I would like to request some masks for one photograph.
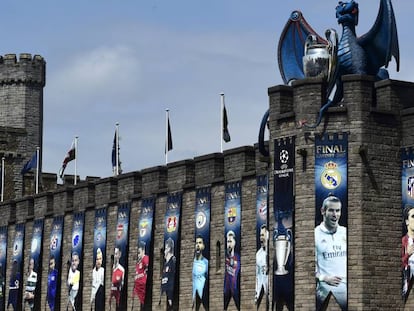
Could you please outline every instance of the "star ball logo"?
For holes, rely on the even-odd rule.
[[[330,161],[325,164],[325,170],[322,172],[321,177],[321,182],[324,188],[331,190],[336,188],[340,185],[341,181],[341,175],[337,168],[337,164],[334,161]]]
[[[289,159],[289,152],[287,150],[283,149],[280,153],[279,156],[280,162],[283,164],[287,164],[287,163]]]

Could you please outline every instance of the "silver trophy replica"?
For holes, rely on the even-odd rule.
[[[289,272],[285,267],[290,254],[291,246],[291,238],[292,234],[290,229],[286,229],[280,221],[278,221],[277,236],[274,242],[275,249],[276,255],[276,260],[277,268],[274,275],[285,275],[289,273]]]
[[[328,40],[328,44],[318,43],[317,37],[314,35],[309,35],[306,40],[305,44],[303,60],[303,68],[305,77],[319,77],[326,78],[329,82],[332,77],[335,69],[337,56],[338,36],[335,30],[329,28],[325,33]]]

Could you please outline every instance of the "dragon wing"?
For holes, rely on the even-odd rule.
[[[309,34],[315,35],[318,43],[322,43],[327,44],[327,41],[317,34],[306,21],[300,11],[293,11],[290,16],[290,17],[283,30],[279,41],[278,50],[278,63],[282,78],[285,84],[288,84],[292,80],[304,78],[303,65],[303,61],[305,42]]]
[[[360,46],[362,46],[367,53],[369,65],[368,72],[370,74],[376,75],[379,69],[384,66],[387,67],[393,55],[397,64],[397,71],[399,71],[399,48],[396,23],[391,0],[380,0],[380,6],[377,18],[372,28],[365,34],[357,39]]]

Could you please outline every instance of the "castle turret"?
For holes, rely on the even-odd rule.
[[[43,89],[45,85],[45,62],[42,56],[21,53],[18,60],[15,54],[7,54],[0,58],[0,156],[5,158],[5,183],[4,200],[13,199],[22,196],[23,192],[23,177],[20,173],[23,166],[35,152],[38,145],[40,148],[40,155],[39,164],[41,160],[43,125]]]

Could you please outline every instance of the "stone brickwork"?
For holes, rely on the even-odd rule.
[[[265,158],[259,154],[257,146],[246,146],[133,172],[103,179],[89,178],[72,187],[69,183],[54,189],[51,174],[45,175],[49,189],[33,196],[17,197],[0,205],[2,212],[0,226],[9,225],[8,256],[11,257],[16,223],[26,223],[26,235],[24,253],[24,266],[27,270],[31,236],[34,219],[45,218],[41,279],[41,310],[45,306],[50,233],[53,216],[64,215],[64,234],[62,254],[62,281],[60,308],[65,309],[67,300],[66,273],[71,246],[71,237],[74,212],[85,211],[82,310],[90,310],[90,289],[95,209],[105,207],[108,215],[107,226],[106,299],[109,298],[111,262],[115,240],[118,204],[131,202],[127,282],[127,294],[131,297],[134,279],[134,265],[137,251],[138,225],[142,200],[151,197],[155,197],[155,215],[152,275],[148,310],[166,310],[165,295],[159,306],[160,280],[163,259],[164,221],[168,194],[182,192],[181,232],[179,274],[179,310],[192,310],[192,264],[194,253],[195,199],[197,188],[211,187],[210,260],[209,272],[210,310],[223,310],[224,252],[224,203],[226,183],[240,181],[242,193],[241,282],[241,310],[255,310],[256,195],[256,177],[268,173],[270,198],[269,206],[270,228],[274,226],[273,203],[273,140],[294,135],[296,148],[294,232],[295,236],[295,310],[315,311],[314,243],[315,199],[314,174],[314,140],[316,134],[348,132],[348,300],[349,310],[409,310],[414,308],[414,294],[410,295],[405,306],[401,298],[400,250],[401,246],[401,186],[400,147],[414,146],[413,132],[414,128],[414,83],[390,80],[377,82],[370,76],[344,75],[344,98],[340,106],[329,108],[321,125],[315,129],[297,126],[300,120],[314,123],[325,96],[325,82],[319,79],[306,79],[294,82],[291,86],[275,86],[268,89],[270,113],[269,118],[269,140],[270,156]],[[332,299],[327,311],[340,310]],[[14,131],[21,136],[25,136],[24,129]],[[8,285],[10,275],[10,267],[5,278]],[[270,262],[273,258],[273,247],[270,247]],[[128,311],[132,306],[132,300],[128,299]],[[259,310],[266,310],[264,300]],[[228,310],[236,310],[232,302]],[[137,301],[133,310],[138,310]]]

